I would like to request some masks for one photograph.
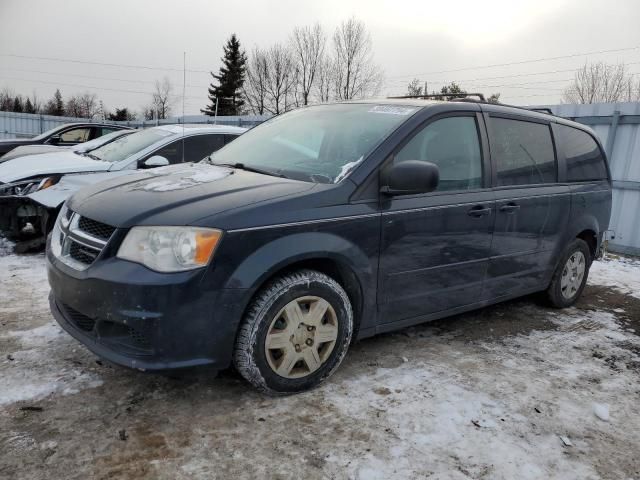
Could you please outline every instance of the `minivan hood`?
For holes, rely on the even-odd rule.
[[[184,164],[141,171],[137,171],[84,188],[70,198],[69,207],[82,215],[116,227],[128,227],[136,225],[188,225],[199,219],[236,208],[283,196],[297,193],[313,188],[315,184],[206,164]]]
[[[75,173],[97,171],[106,171],[113,165],[108,162],[96,161],[69,151],[63,151],[34,155],[30,155],[16,158],[0,164],[0,183],[7,183],[42,175]]]

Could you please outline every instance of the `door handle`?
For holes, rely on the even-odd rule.
[[[476,217],[481,217],[486,215],[490,215],[492,210],[491,208],[486,208],[480,205],[479,205],[470,209],[467,213],[469,216]]]
[[[500,212],[511,213],[513,213],[520,209],[520,205],[518,205],[514,203],[510,203],[508,204],[502,205],[499,209]]]

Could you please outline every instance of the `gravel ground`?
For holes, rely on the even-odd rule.
[[[256,393],[233,372],[222,372],[216,379],[211,371],[199,370],[174,378],[132,371],[104,364],[56,326],[48,310],[43,255],[15,257],[0,247],[0,478],[15,479],[159,478],[400,479],[640,479],[640,261],[616,257],[594,264],[584,298],[573,308],[562,311],[547,309],[535,296],[362,341],[353,347],[335,376],[313,392],[273,399]]]

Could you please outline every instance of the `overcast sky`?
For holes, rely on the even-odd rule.
[[[570,0],[536,1],[494,0],[420,1],[326,0],[243,0],[231,2],[208,0],[124,0],[90,1],[0,0],[0,88],[7,86],[20,93],[48,99],[58,86],[64,96],[87,91],[96,93],[108,109],[125,106],[139,112],[149,101],[154,81],[167,75],[181,94],[183,55],[186,51],[187,69],[203,72],[187,72],[186,114],[196,114],[206,104],[206,88],[211,79],[206,71],[219,69],[223,43],[234,31],[248,52],[255,45],[262,47],[287,40],[293,27],[320,22],[330,35],[341,21],[353,15],[364,22],[371,34],[376,62],[384,69],[386,80],[382,95],[405,93],[407,84],[413,77],[429,83],[429,91],[453,80],[469,91],[500,92],[502,101],[517,104],[559,103],[562,90],[574,75],[571,71],[589,61],[626,62],[630,73],[640,72],[640,0]],[[523,63],[530,60],[570,55],[574,57]],[[92,62],[154,68],[96,65],[81,62]],[[617,50],[606,53],[579,54],[605,50]],[[51,59],[78,60],[73,64]],[[513,65],[492,67],[506,62]]]

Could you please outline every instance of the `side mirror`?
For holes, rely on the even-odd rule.
[[[159,155],[155,155],[145,160],[142,164],[140,168],[154,168],[158,167],[167,166],[171,163],[164,157]]]
[[[61,141],[61,136],[58,134],[54,135],[53,135],[48,139],[47,143],[53,145],[58,145]]]
[[[435,164],[428,162],[416,160],[407,160],[391,166],[392,167],[383,174],[381,192],[387,195],[402,195],[426,193],[436,189],[439,181],[439,169]]]

